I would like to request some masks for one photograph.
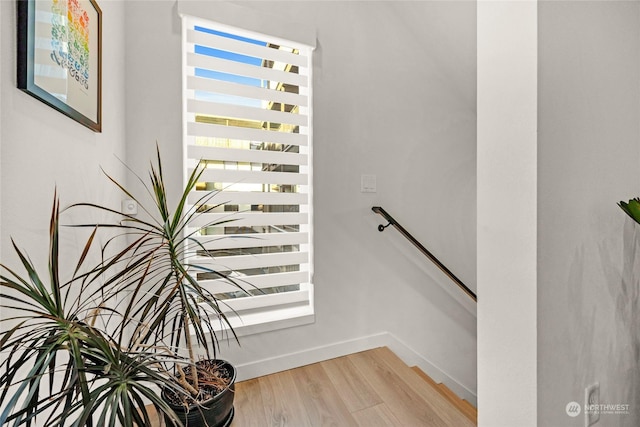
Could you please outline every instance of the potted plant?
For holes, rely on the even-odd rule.
[[[64,419],[73,420],[73,425],[110,425],[117,420],[125,426],[149,425],[149,416],[144,405],[146,398],[170,425],[219,426],[230,424],[233,417],[233,395],[235,368],[227,362],[216,359],[220,339],[236,336],[217,298],[198,283],[196,273],[202,272],[228,280],[240,289],[245,290],[236,281],[207,267],[186,264],[185,251],[197,250],[200,256],[211,255],[187,230],[187,226],[201,214],[209,212],[216,207],[208,205],[213,194],[209,193],[191,207],[187,203],[188,195],[195,187],[203,171],[203,167],[197,167],[189,177],[173,212],[169,208],[159,149],[156,166],[151,166],[147,190],[153,203],[150,207],[113,178],[107,176],[127,197],[136,201],[144,216],[124,215],[111,208],[90,203],[72,204],[73,209],[90,208],[118,216],[122,220],[97,224],[76,224],[75,227],[90,227],[92,231],[71,279],[62,282],[58,277],[59,206],[56,198],[51,218],[49,280],[41,280],[27,256],[15,246],[26,273],[26,278],[5,267],[7,274],[2,276],[2,287],[11,291],[2,293],[2,308],[16,311],[11,328],[0,335],[0,351],[14,352],[2,365],[0,404],[4,409],[0,415],[0,423],[12,422],[16,425],[32,425],[36,416],[45,417],[45,425],[63,425]],[[83,267],[98,232],[112,230],[111,236],[100,249],[104,257],[99,264],[87,269]],[[199,359],[196,349],[204,353],[205,358]],[[41,396],[46,384],[48,396]],[[60,370],[61,360],[67,366]],[[21,372],[32,367],[26,374]]]
[[[640,223],[640,198],[635,198],[628,201],[629,202],[620,201],[618,204],[619,207],[632,218],[635,222]]]
[[[55,426],[113,425],[118,421],[124,426],[149,425],[149,415],[142,402],[146,397],[160,413],[171,413],[171,408],[150,389],[151,384],[162,388],[175,386],[168,376],[157,369],[158,363],[171,363],[171,355],[165,352],[135,351],[123,345],[124,327],[115,327],[110,331],[100,327],[99,305],[108,304],[118,295],[110,289],[100,289],[96,280],[103,272],[101,267],[92,268],[80,273],[94,240],[95,230],[88,239],[70,279],[61,279],[59,248],[59,201],[55,196],[50,222],[48,272],[42,276],[23,250],[13,243],[14,249],[26,274],[21,274],[3,265],[0,276],[1,320],[0,351],[3,357],[0,367],[0,425]]]

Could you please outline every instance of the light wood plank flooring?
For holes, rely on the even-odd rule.
[[[387,348],[383,347],[302,367],[242,382],[236,383],[235,414],[231,427],[259,427],[278,426],[282,427],[359,426],[367,427],[386,426],[471,427],[476,425],[477,411],[465,401],[446,395],[451,392],[443,385],[435,383],[418,370],[410,368]]]

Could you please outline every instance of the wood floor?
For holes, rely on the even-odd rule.
[[[387,348],[379,348],[243,382],[237,384],[235,401],[236,415],[231,427],[291,426],[295,427],[312,426],[451,426],[460,427],[476,425],[430,384],[409,368]]]
[[[375,349],[242,382],[236,383],[235,414],[231,427],[253,427],[286,426],[290,427],[351,426],[373,427],[378,426],[412,426],[457,427],[476,426],[477,411],[471,405],[458,399],[455,395],[448,396],[436,384],[421,377],[422,373],[410,368],[386,347]]]

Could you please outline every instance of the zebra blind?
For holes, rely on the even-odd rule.
[[[200,163],[206,170],[189,200],[195,204],[207,191],[219,192],[206,206],[196,206],[200,210],[218,205],[198,218],[196,239],[214,256],[214,261],[207,261],[196,251],[191,251],[193,264],[206,266],[230,275],[245,291],[239,290],[228,282],[208,273],[198,273],[198,281],[223,300],[243,318],[273,308],[309,307],[312,303],[311,188],[311,161],[310,88],[311,48],[251,33],[240,34],[236,30],[186,16],[183,18],[184,62],[185,173],[189,174]],[[213,222],[228,221],[221,224],[209,225]]]

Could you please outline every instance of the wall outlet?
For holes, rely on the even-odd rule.
[[[600,394],[599,381],[585,388],[585,404],[584,408],[585,420],[585,427],[589,427],[595,424],[599,421],[600,417]]]

